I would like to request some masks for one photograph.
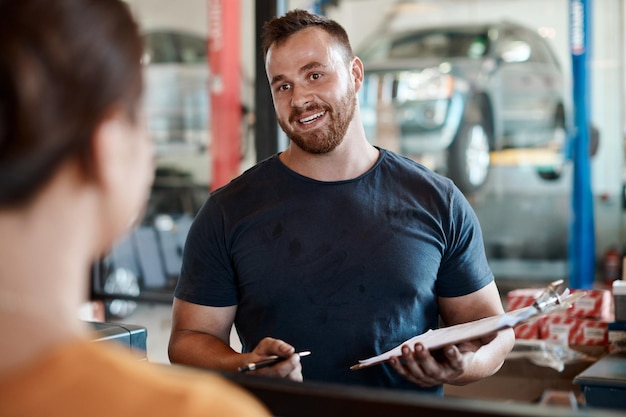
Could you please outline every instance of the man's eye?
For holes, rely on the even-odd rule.
[[[290,89],[290,85],[288,84],[283,84],[278,87],[279,92],[280,91],[286,91]]]
[[[316,80],[322,77],[322,74],[318,73],[314,73],[309,77],[313,80]]]

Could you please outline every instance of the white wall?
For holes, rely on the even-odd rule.
[[[131,8],[144,28],[148,29],[159,28],[167,28],[185,30],[204,34],[208,34],[207,16],[208,18],[207,7],[208,0],[125,0],[130,4]]]

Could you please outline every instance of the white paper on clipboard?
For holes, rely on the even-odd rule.
[[[559,301],[559,305],[555,305],[550,308],[541,309],[534,306],[530,306],[508,312],[500,315],[488,317],[479,320],[429,331],[409,339],[392,349],[379,355],[367,359],[361,360],[357,364],[350,367],[351,370],[356,370],[385,362],[395,356],[401,356],[401,348],[405,345],[413,345],[418,342],[422,343],[426,349],[435,350],[442,347],[480,338],[504,329],[509,328],[538,317],[543,314],[568,307],[577,299],[585,295],[582,291],[569,295]]]

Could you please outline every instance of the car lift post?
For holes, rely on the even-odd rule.
[[[209,28],[208,53],[209,59],[211,118],[211,141],[210,152],[212,159],[212,171],[210,187],[213,190],[224,185],[239,174],[241,158],[241,120],[243,116],[240,95],[241,70],[240,59],[240,1],[214,0],[208,0]]]
[[[570,20],[570,43],[572,59],[573,82],[574,120],[575,125],[572,150],[573,167],[572,214],[569,244],[569,284],[570,288],[587,289],[592,288],[595,278],[595,242],[593,197],[591,187],[591,177],[589,143],[589,117],[590,109],[589,68],[591,21],[589,14],[591,7],[592,0],[570,0],[569,16]]]

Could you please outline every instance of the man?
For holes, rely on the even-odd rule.
[[[363,64],[352,52],[345,30],[334,21],[298,9],[268,22],[264,28],[265,63],[278,122],[291,140],[287,150],[262,162],[211,195],[197,217],[188,238],[181,277],[176,290],[169,352],[172,362],[228,370],[275,355],[289,357],[277,365],[254,372],[265,375],[321,381],[442,392],[442,383],[465,384],[496,372],[514,342],[512,331],[501,332],[493,339],[446,347],[438,360],[420,345],[405,346],[402,356],[386,364],[352,372],[348,368],[358,360],[384,352],[411,337],[438,326],[439,316],[447,326],[502,313],[500,298],[485,257],[481,231],[469,204],[450,181],[407,159],[367,143],[356,98],[363,81]],[[242,343],[243,354],[229,348],[229,333],[234,322]],[[313,351],[301,363],[296,350]]]

